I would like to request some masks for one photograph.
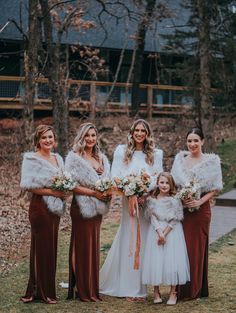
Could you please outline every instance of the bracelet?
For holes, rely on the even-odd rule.
[[[172,229],[173,229],[173,224],[172,226],[169,222],[167,225]]]

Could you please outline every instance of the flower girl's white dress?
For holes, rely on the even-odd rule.
[[[149,215],[151,222],[148,231],[145,248],[142,273],[142,281],[144,284],[157,285],[180,285],[185,283],[190,280],[189,267],[189,263],[185,241],[181,221],[183,218],[183,209],[180,201],[172,197],[167,196],[159,199],[149,198],[147,202],[147,215]],[[173,228],[166,237],[166,243],[163,245],[158,245],[157,240],[158,236],[156,230],[160,227],[163,231],[169,223]]]
[[[144,248],[148,226],[148,222],[144,217],[142,212],[140,212],[141,245],[140,254],[140,267],[137,271],[133,268],[134,264],[134,255],[130,255],[130,218],[128,210],[128,205],[127,198],[123,196],[122,203],[122,212],[121,223],[110,250],[104,263],[100,271],[100,293],[118,297],[146,297],[146,286],[141,283],[141,271]],[[156,183],[156,175],[163,170],[162,167],[162,150],[155,149],[154,158],[154,164],[152,165],[147,164],[145,160],[146,156],[142,151],[135,151],[131,160],[127,165],[123,163],[125,150],[125,145],[119,145],[114,154],[111,173],[112,177],[119,177],[121,178],[131,173],[140,174],[142,169],[151,175],[155,175],[152,180],[152,186],[149,188],[154,188]],[[135,218],[134,235],[134,241],[133,254],[134,254],[136,238],[136,220]]]

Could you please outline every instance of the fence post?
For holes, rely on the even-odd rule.
[[[94,120],[96,115],[96,87],[95,82],[91,82],[90,89],[90,111],[91,109],[90,116],[93,121]]]
[[[148,119],[151,119],[152,117],[152,113],[153,109],[152,111],[153,99],[153,90],[152,86],[148,86],[147,91],[147,111]]]

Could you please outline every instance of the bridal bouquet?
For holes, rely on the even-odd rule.
[[[51,184],[52,189],[62,191],[64,192],[72,190],[76,187],[76,182],[72,179],[71,174],[65,171],[61,171],[59,175],[58,176],[54,176],[52,180],[52,186]]]
[[[113,186],[113,182],[110,179],[106,178],[102,178],[104,179],[99,179],[95,184],[95,189],[101,192],[109,191]]]
[[[200,199],[201,191],[200,192],[201,187],[199,183],[196,179],[192,179],[183,186],[180,191],[176,194],[176,198],[180,199],[181,200],[185,200],[189,199],[198,200]],[[191,208],[188,208],[189,213],[190,212],[194,212],[194,211],[199,209],[199,207],[195,207]]]
[[[150,185],[151,180],[149,175],[145,172],[142,170],[140,175],[132,174],[128,175],[123,178],[114,177],[114,181],[118,189],[122,190],[126,196],[133,196],[131,195],[141,196],[146,193],[148,192],[148,188]]]

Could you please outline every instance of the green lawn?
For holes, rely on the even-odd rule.
[[[222,168],[224,184],[224,192],[231,190],[236,182],[236,138],[232,138],[234,139],[226,139],[224,143],[219,144],[217,148],[217,152],[220,156],[222,163]]]

